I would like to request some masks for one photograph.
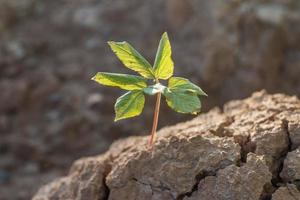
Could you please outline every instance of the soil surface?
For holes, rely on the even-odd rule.
[[[214,0],[155,0],[149,1],[131,0],[127,1],[119,0],[42,0],[0,0],[0,179],[0,200],[28,200],[41,185],[67,172],[67,168],[75,159],[104,152],[115,139],[132,135],[146,135],[150,131],[154,98],[147,99],[145,110],[140,118],[113,123],[113,106],[115,99],[123,92],[100,86],[89,80],[98,71],[130,73],[115,57],[105,42],[109,40],[120,41],[126,40],[139,50],[152,64],[160,36],[167,30],[172,44],[176,76],[187,77],[200,86],[209,94],[209,98],[203,99],[203,112],[215,106],[221,106],[229,100],[245,98],[255,91],[265,88],[269,93],[281,92],[287,94],[300,95],[300,0],[230,0],[226,1]],[[172,111],[163,102],[159,127],[190,119],[191,116],[178,114]]]
[[[199,116],[190,121],[161,129],[158,133],[157,139],[152,149],[147,148],[147,137],[131,137],[115,142],[106,153],[95,157],[83,158],[75,162],[67,176],[56,180],[40,189],[32,200],[63,200],[67,199],[86,200],[96,199],[105,200],[135,199],[140,200],[256,200],[300,200],[300,186],[299,182],[300,174],[300,102],[298,98],[281,94],[269,95],[264,90],[253,94],[249,99],[228,102],[221,110],[217,108]]]

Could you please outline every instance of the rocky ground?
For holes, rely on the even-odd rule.
[[[217,108],[190,121],[161,129],[158,133],[157,140],[152,150],[146,147],[148,137],[131,137],[115,142],[106,153],[98,156],[80,159],[74,163],[68,176],[56,180],[40,189],[33,199],[38,200],[56,200],[73,199],[80,200],[103,199],[116,200],[125,199],[148,200],[255,200],[300,200],[300,194],[300,125],[300,102],[298,98],[281,94],[269,95],[264,91],[255,93],[248,99],[228,102],[221,110]]]
[[[300,4],[298,0],[231,0],[227,1],[211,0],[163,0],[142,1],[136,0],[129,0],[125,3],[121,0],[55,0],[0,0],[0,161],[0,200],[21,199],[29,199],[39,186],[65,173],[72,161],[83,156],[94,155],[106,150],[114,139],[131,135],[146,135],[150,127],[153,103],[151,98],[146,102],[147,106],[141,118],[112,124],[114,99],[121,94],[118,90],[112,90],[101,87],[89,80],[97,71],[116,71],[127,72],[117,60],[105,43],[109,40],[128,40],[152,62],[161,32],[168,31],[172,43],[176,75],[186,77],[198,84],[210,95],[203,103],[204,111],[233,99],[246,97],[256,90],[266,88],[270,93],[279,92],[300,95],[300,80],[298,76],[300,72]],[[163,105],[160,123],[160,127],[191,118],[176,114]]]

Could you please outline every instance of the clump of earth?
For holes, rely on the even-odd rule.
[[[88,199],[114,200],[121,199],[154,200],[221,200],[225,199],[230,200],[242,199],[247,200],[279,200],[288,199],[295,200],[300,199],[300,172],[300,100],[296,97],[287,96],[282,94],[269,95],[265,91],[261,91],[244,100],[232,101],[224,105],[223,110],[217,108],[199,116],[190,121],[161,129],[158,133],[157,140],[152,149],[147,147],[147,141],[148,137],[144,136],[126,138],[113,143],[108,151],[98,156],[83,158],[74,163],[68,175],[58,179],[42,187],[32,200],[46,200],[54,199],[58,200],[71,199],[83,200]]]

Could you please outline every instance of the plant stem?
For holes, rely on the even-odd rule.
[[[161,93],[157,93],[156,99],[156,103],[154,113],[152,129],[150,138],[148,142],[148,146],[151,148],[152,148],[156,133],[158,123],[159,111],[160,107]]]

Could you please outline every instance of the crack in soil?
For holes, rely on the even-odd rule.
[[[274,183],[276,187],[277,187],[279,183],[283,183],[285,182],[281,179],[280,174],[282,170],[284,165],[284,161],[286,158],[288,153],[292,151],[292,144],[288,127],[289,122],[285,119],[283,121],[284,129],[287,135],[288,139],[288,145],[286,149],[282,154],[279,159],[280,161],[280,165],[279,165],[275,179],[272,180],[272,183]]]
[[[285,184],[281,177],[280,178],[280,174],[283,169],[284,165],[284,161],[286,158],[288,153],[292,151],[292,144],[288,127],[289,122],[285,119],[282,120],[284,127],[285,133],[287,134],[288,140],[288,145],[286,149],[279,158],[278,160],[280,160],[280,163],[277,170],[276,171],[276,175],[272,178],[271,182],[273,187],[265,188],[264,187],[264,191],[260,199],[263,200],[271,200],[272,198],[272,196],[277,190],[281,186]]]
[[[205,177],[210,176],[216,176],[217,171],[223,168],[220,168],[215,171],[208,171],[204,170],[199,173],[195,178],[195,183],[190,191],[183,194],[177,195],[179,196],[175,199],[178,200],[183,200],[185,196],[186,197],[191,197],[194,192],[198,191],[198,186],[201,180],[203,180]]]
[[[112,166],[111,164],[113,160],[112,157],[110,157],[106,159],[109,159],[107,160],[111,159],[110,160],[106,167],[107,167],[103,175],[103,177],[102,184],[103,182],[105,197],[104,195],[103,200],[108,200],[109,198],[110,193],[110,189],[106,183],[106,179],[108,175],[111,171],[112,170]]]

